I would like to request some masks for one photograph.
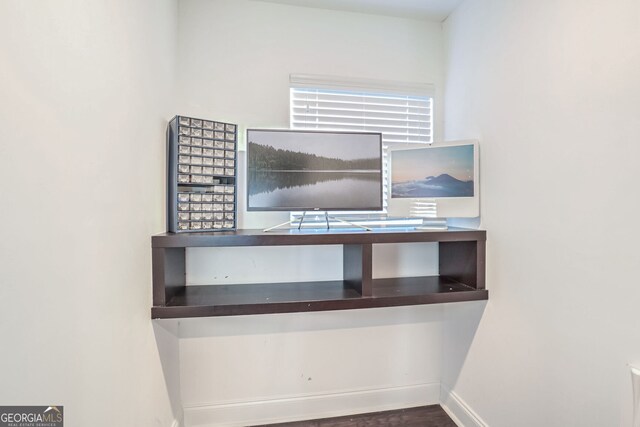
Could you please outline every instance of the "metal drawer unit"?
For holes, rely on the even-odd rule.
[[[224,231],[235,230],[237,225],[237,125],[210,120],[199,119],[181,116],[176,116],[169,123],[167,132],[168,202],[168,231],[173,232]]]

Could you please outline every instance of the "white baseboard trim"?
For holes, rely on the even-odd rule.
[[[441,387],[440,404],[445,411],[456,424],[459,427],[489,427],[455,392],[450,390],[442,384]]]
[[[188,407],[184,407],[184,427],[227,427],[286,422],[332,417],[413,407],[425,405],[438,404],[440,399],[440,383],[430,383],[388,388],[359,390],[337,393],[254,401],[225,403]]]

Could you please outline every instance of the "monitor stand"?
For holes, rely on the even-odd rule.
[[[372,229],[361,225],[350,222],[334,216],[330,216],[326,210],[324,213],[325,214],[326,228],[328,231],[330,228],[329,219],[331,219],[343,223],[356,227],[364,229],[366,231],[372,231]],[[282,227],[287,225],[291,225],[291,220],[263,230],[263,232],[268,232]],[[298,225],[297,229],[300,230],[305,217],[307,211],[303,211],[303,213]]]

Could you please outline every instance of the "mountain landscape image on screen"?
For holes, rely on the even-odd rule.
[[[392,161],[391,194],[392,198],[441,198],[474,197],[474,157],[475,149],[473,144],[463,144],[461,145],[422,147],[424,148],[397,150],[392,153]]]
[[[437,176],[429,176],[422,179],[403,182],[394,182],[392,185],[392,197],[407,198],[422,198],[457,197],[473,197],[474,193],[474,183],[472,180],[468,181],[462,181],[445,173]]]

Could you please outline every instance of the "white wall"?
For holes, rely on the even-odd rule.
[[[243,148],[245,127],[289,127],[289,74],[296,73],[329,75],[398,81],[433,83],[436,89],[434,114],[435,126],[434,138],[439,139],[442,126],[443,51],[441,24],[420,21],[241,0],[182,0],[180,4],[178,82],[178,106],[181,113],[227,120],[240,125],[239,140]],[[240,227],[253,228],[271,226],[286,220],[289,214],[279,213],[244,214],[240,219]]]
[[[66,426],[170,426],[180,408],[170,390],[179,387],[170,362],[177,362],[177,341],[172,331],[150,321],[151,291],[150,235],[164,230],[164,132],[175,73],[177,5],[173,0],[44,1],[0,1],[0,126],[2,130],[0,181],[2,236],[0,243],[1,284],[0,337],[0,401],[2,405],[64,405]]]
[[[182,393],[187,425],[231,423],[312,417],[438,402],[441,346],[440,306],[188,320],[180,323],[180,345]],[[441,24],[360,14],[288,6],[242,0],[184,0],[179,3],[178,113],[239,123],[241,132],[248,127],[289,127],[289,74],[303,73],[430,83],[436,84],[436,115],[441,118],[443,71],[443,44]],[[189,250],[187,269],[188,282],[194,284],[326,279],[342,277],[341,253],[339,248],[215,249]],[[438,267],[433,245],[422,245],[413,251],[390,248],[376,253],[378,276],[428,273]],[[246,228],[271,226],[284,221],[288,214],[246,213],[240,196],[240,226]],[[412,265],[402,261],[411,252]]]
[[[635,187],[640,180],[640,144],[640,2],[633,0],[606,2],[595,0],[528,1],[480,0],[465,2],[446,22],[447,69],[445,135],[449,138],[480,137],[481,143],[482,227],[488,229],[488,285],[491,297],[484,313],[476,304],[446,306],[444,384],[491,426],[630,426],[631,416],[631,385],[627,363],[640,360],[640,331],[638,320],[640,251],[637,246],[640,234],[634,225],[640,205],[640,194]]]

